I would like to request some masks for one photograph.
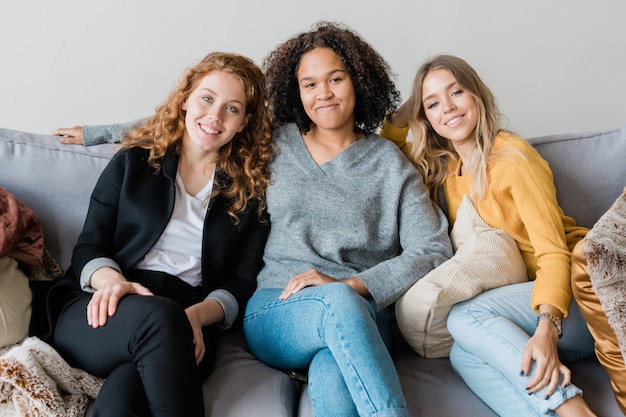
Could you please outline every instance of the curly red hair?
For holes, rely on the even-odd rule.
[[[169,152],[179,153],[185,131],[185,112],[182,108],[183,104],[204,77],[212,71],[221,71],[231,74],[240,79],[244,87],[246,97],[245,110],[248,121],[242,132],[237,133],[231,141],[220,149],[216,170],[226,175],[230,180],[226,183],[218,183],[215,192],[223,195],[229,200],[228,213],[238,222],[238,215],[246,211],[251,200],[256,200],[257,211],[260,217],[266,206],[265,196],[270,180],[270,172],[268,164],[273,152],[272,141],[272,121],[268,106],[269,101],[265,77],[259,67],[249,58],[231,53],[213,52],[185,72],[177,87],[173,89],[166,101],[157,108],[155,114],[149,118],[141,125],[125,133],[122,148],[141,147],[150,151],[148,163],[156,169],[160,169],[160,160]]]

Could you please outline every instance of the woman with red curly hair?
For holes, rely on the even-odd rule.
[[[95,414],[101,416],[204,416],[201,382],[208,376],[214,361],[216,336],[240,321],[246,303],[256,288],[256,276],[262,265],[262,255],[269,229],[264,195],[270,180],[268,162],[272,154],[271,123],[264,74],[250,59],[236,54],[212,53],[188,70],[163,105],[140,126],[127,132],[122,145],[103,172],[92,194],[89,210],[66,277],[51,290],[49,310],[54,326],[51,342],[70,364],[106,379],[95,403]]]

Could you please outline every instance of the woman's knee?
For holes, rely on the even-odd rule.
[[[177,302],[168,298],[157,296],[137,296],[127,299],[127,304],[123,304],[124,298],[120,304],[118,312],[124,317],[131,318],[135,318],[139,324],[143,325],[150,324],[165,328],[169,327],[175,329],[181,326],[184,328],[190,327],[185,311]]]
[[[126,304],[120,303],[116,315],[120,321],[128,321],[123,326],[126,339],[133,348],[133,355],[138,354],[149,346],[167,349],[184,351],[193,346],[193,333],[191,325],[183,308],[176,302],[167,298],[156,296],[137,296],[128,299]]]
[[[364,308],[371,311],[373,317],[374,311],[369,302],[355,291],[349,286],[340,282],[336,282],[334,283],[326,284],[324,290],[323,297],[322,297],[327,304],[331,304],[338,307],[344,307],[354,311],[355,308]]]
[[[447,324],[452,335],[453,331],[452,328],[457,329],[461,331],[468,326],[478,323],[483,323],[494,319],[505,318],[515,318],[523,316],[529,312],[530,296],[534,284],[531,280],[527,282],[507,285],[486,291],[470,299],[455,305],[452,309],[449,315]]]
[[[324,312],[333,320],[349,325],[349,323],[361,323],[371,319],[373,323],[376,323],[376,313],[371,303],[348,286],[342,283],[331,283],[323,286],[323,292],[317,294],[314,298],[318,301],[322,303]]]
[[[463,337],[467,334],[473,338],[473,330],[478,324],[500,315],[489,302],[488,297],[479,297],[460,302],[453,306],[448,316],[447,323],[448,330],[454,339],[459,339]]]
[[[447,319],[447,327],[449,332],[453,338],[458,337],[461,335],[463,329],[467,329],[468,320],[470,320],[470,317],[468,313],[468,308],[469,300],[464,302],[458,303],[452,307]]]

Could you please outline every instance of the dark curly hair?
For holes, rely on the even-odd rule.
[[[250,58],[236,54],[219,52],[213,52],[185,72],[182,78],[163,104],[157,107],[155,114],[146,120],[145,124],[125,133],[122,148],[139,147],[150,150],[148,163],[158,171],[162,158],[169,152],[179,153],[185,129],[185,112],[182,108],[184,103],[203,78],[212,71],[224,71],[240,79],[244,87],[246,98],[245,110],[249,119],[244,129],[235,135],[231,141],[220,149],[216,169],[228,176],[228,183],[219,184],[215,193],[220,193],[229,200],[228,212],[237,224],[239,215],[246,211],[249,203],[253,200],[260,218],[266,206],[265,200],[266,190],[270,181],[270,170],[268,164],[273,152],[271,137],[272,122],[268,104],[269,99],[264,75],[260,69]]]
[[[400,102],[400,92],[395,88],[394,76],[388,63],[371,46],[352,30],[339,23],[322,21],[313,25],[312,31],[302,33],[277,46],[264,60],[262,64],[267,80],[274,122],[278,126],[294,122],[304,134],[310,130],[312,122],[306,113],[300,98],[298,81],[296,75],[303,55],[315,48],[330,48],[340,57],[348,69],[355,89],[356,103],[354,111],[356,129],[368,134],[378,129],[387,114],[395,110]]]

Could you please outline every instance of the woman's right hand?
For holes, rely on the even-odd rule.
[[[311,269],[292,278],[288,283],[279,297],[280,300],[285,300],[294,294],[306,287],[323,285],[334,282],[341,282],[349,286],[360,295],[366,298],[370,297],[371,295],[362,280],[356,276],[341,280],[335,279],[314,269]]]
[[[521,366],[521,374],[529,377],[530,379],[526,385],[526,389],[528,393],[534,393],[547,386],[545,395],[549,397],[554,393],[559,385],[564,386],[571,384],[571,371],[564,365],[560,361],[557,347],[558,333],[556,326],[550,320],[540,320],[538,323],[534,333],[528,341],[524,351]],[[545,313],[549,313],[560,318],[562,313],[553,306],[547,305],[540,305],[540,312]],[[533,362],[535,366],[531,373]]]
[[[76,126],[69,128],[59,128],[52,132],[52,135],[60,136],[59,141],[64,144],[84,144],[83,131],[82,126]]]
[[[138,283],[127,281],[122,274],[112,268],[105,267],[97,270],[91,277],[91,286],[96,289],[92,296],[87,308],[87,316],[88,324],[94,328],[102,327],[106,324],[108,317],[115,315],[119,302],[124,296],[129,294],[148,295],[154,295],[150,290]]]

